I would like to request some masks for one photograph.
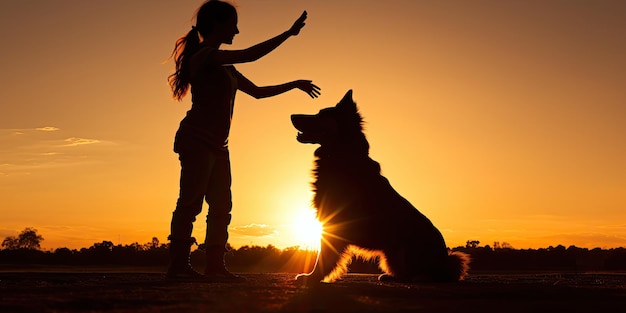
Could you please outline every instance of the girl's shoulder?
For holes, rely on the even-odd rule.
[[[194,63],[198,63],[203,61],[206,62],[208,58],[213,52],[217,51],[217,49],[213,47],[201,45],[197,51],[191,56],[191,62]]]
[[[217,49],[213,47],[207,46],[201,46],[191,57],[189,63],[191,75],[193,78],[199,70],[204,69],[211,65],[211,59],[210,57],[213,52],[217,51]]]

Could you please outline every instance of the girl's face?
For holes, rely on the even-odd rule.
[[[232,44],[235,35],[239,33],[237,25],[238,21],[237,15],[233,15],[226,21],[217,25],[216,30],[220,35],[221,43]]]

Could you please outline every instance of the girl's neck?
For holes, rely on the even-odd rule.
[[[221,42],[218,38],[209,34],[208,36],[204,37],[202,43],[203,45],[217,49],[219,49],[222,43]]]

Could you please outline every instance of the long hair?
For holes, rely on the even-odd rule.
[[[222,23],[226,21],[231,17],[237,14],[236,9],[233,5],[227,2],[218,0],[208,0],[198,10],[196,14],[196,26],[192,26],[191,30],[184,36],[176,40],[175,46],[170,57],[175,59],[175,72],[168,77],[168,82],[172,90],[174,99],[180,101],[187,94],[191,80],[189,66],[189,61],[192,55],[197,52],[200,47],[201,38],[212,32],[215,23]]]

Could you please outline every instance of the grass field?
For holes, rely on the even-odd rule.
[[[618,273],[476,273],[463,282],[450,284],[403,284],[378,282],[375,275],[349,274],[342,280],[332,284],[323,284],[313,287],[300,286],[293,281],[294,274],[243,274],[248,280],[243,283],[195,283],[166,281],[163,274],[152,270],[139,272],[95,268],[70,271],[60,268],[50,270],[26,271],[0,271],[0,312],[227,312],[466,312],[623,312],[626,308],[626,275]]]

